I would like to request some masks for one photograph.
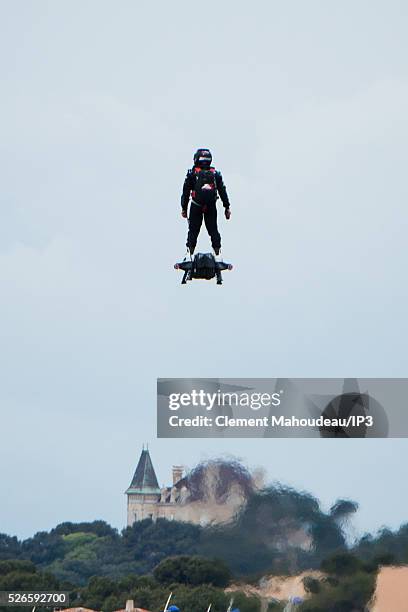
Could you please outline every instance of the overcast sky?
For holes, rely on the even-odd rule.
[[[155,440],[155,377],[406,376],[407,294],[406,272],[408,97],[408,5],[403,1],[242,1],[170,2],[79,0],[0,0],[0,398],[1,422],[0,465],[0,531],[25,537],[63,521],[104,519],[118,527],[125,525],[125,496],[143,442],[149,442],[160,482],[169,482],[171,463],[191,465],[202,458],[225,453],[239,456],[250,466],[265,466],[269,477],[314,493],[327,509],[338,497],[350,497],[361,504],[355,527],[363,532],[408,521],[408,494],[402,470],[408,452],[408,440],[332,441],[328,440],[178,441]],[[220,219],[224,257],[236,264],[222,286],[197,282],[183,288],[172,264],[184,253],[186,222],[180,217],[179,198],[185,173],[198,146],[209,146],[230,192],[232,219]],[[208,249],[208,238],[202,233],[201,248]]]

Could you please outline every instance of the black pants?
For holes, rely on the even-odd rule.
[[[195,248],[203,219],[207,230],[211,240],[212,246],[214,250],[219,250],[221,246],[221,237],[218,230],[217,223],[217,211],[216,204],[207,205],[204,209],[199,205],[193,202],[192,201],[190,208],[189,223],[189,227],[187,239],[187,246],[191,251]]]

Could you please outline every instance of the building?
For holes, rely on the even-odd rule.
[[[127,600],[126,603],[125,608],[118,610],[113,611],[116,612],[148,612],[148,611],[142,608],[135,607],[134,605],[134,601],[132,600]]]
[[[127,499],[127,525],[130,526],[135,522],[148,518],[155,520],[158,518],[165,518],[169,520],[183,520],[182,516],[181,507],[183,500],[183,496],[186,497],[187,489],[183,475],[184,470],[182,466],[173,466],[172,472],[173,482],[171,486],[164,487],[160,488],[148,449],[143,449],[132,480],[130,486],[126,491]]]
[[[140,608],[134,606],[134,600],[127,600],[126,603],[125,608],[117,610],[113,612],[148,612],[147,610]],[[54,612],[68,612],[99,612],[92,609],[81,607],[72,607],[74,608],[58,609],[54,608]]]
[[[137,521],[148,519],[156,520],[160,518],[189,522],[201,525],[217,524],[231,521],[243,507],[250,492],[255,486],[251,476],[234,463],[214,460],[200,464],[185,476],[183,466],[175,465],[172,469],[172,485],[159,487],[156,475],[148,449],[143,449],[129,488],[125,492],[127,496],[127,525],[131,526]]]

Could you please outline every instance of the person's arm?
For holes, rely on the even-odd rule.
[[[225,209],[229,208],[230,204],[225,184],[222,177],[221,172],[217,171],[216,174],[216,182],[217,190],[222,202]]]
[[[217,170],[216,177],[217,190],[224,207],[225,211],[225,215],[228,220],[231,214],[230,211],[230,203],[225,184],[222,177],[221,173]]]
[[[192,170],[188,170],[184,181],[181,199],[182,216],[185,217],[187,216],[188,205],[192,188],[193,187],[192,182],[193,177]]]

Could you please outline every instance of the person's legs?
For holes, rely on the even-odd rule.
[[[203,217],[203,213],[201,207],[193,203],[192,203],[190,207],[189,222],[189,227],[186,246],[190,251],[191,255],[194,251],[196,246],[198,236],[201,228]]]
[[[210,236],[212,245],[214,252],[218,255],[220,251],[221,245],[221,237],[218,230],[217,223],[217,209],[215,204],[210,206],[209,205],[204,215],[204,219],[207,231]]]

